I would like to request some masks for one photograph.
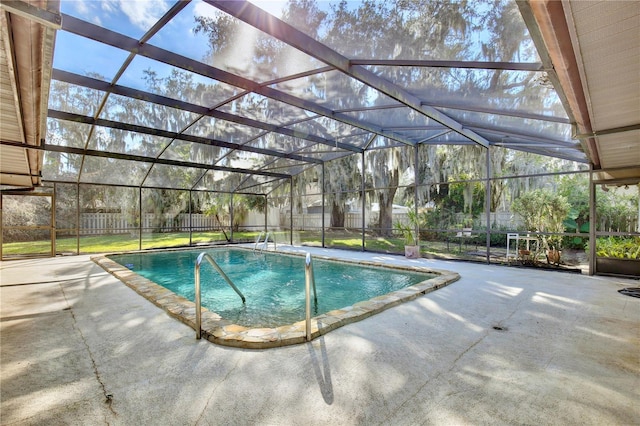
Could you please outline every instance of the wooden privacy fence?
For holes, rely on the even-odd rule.
[[[169,214],[156,215],[154,214],[142,214],[142,225],[143,229],[159,231],[159,232],[180,231],[188,232],[190,228],[209,229],[219,229],[220,225],[215,217],[207,216],[203,214],[191,214],[191,221],[189,213],[177,214],[179,215]],[[81,213],[80,218],[80,226],[82,233],[86,235],[101,234],[119,234],[128,233],[139,228],[137,218],[123,213]]]
[[[146,213],[142,215],[142,229],[158,232],[166,232],[175,231],[188,232],[190,228],[202,230],[216,230],[221,227],[215,217],[198,214],[192,214],[190,220],[188,212],[176,215],[168,213],[160,215]],[[85,235],[112,234],[125,234],[138,229],[137,216],[133,217],[123,213],[80,213],[80,230]],[[490,218],[492,229],[523,229],[523,223],[519,215],[508,212],[492,212]],[[308,213],[306,214],[293,214],[293,228],[297,230],[314,229],[322,229],[322,213]],[[597,230],[608,232],[634,232],[637,228],[637,217],[628,217],[623,227],[613,226],[607,218],[600,218]],[[268,222],[271,227],[276,226],[283,228],[290,228],[289,215],[287,211],[276,212],[273,208],[270,212]],[[358,212],[346,212],[344,227],[348,229],[360,229],[362,225],[362,214]],[[239,226],[244,227],[264,226],[264,214],[251,212]],[[373,212],[366,215],[365,228],[374,227],[377,219],[377,212]],[[393,223],[399,222],[409,224],[407,213],[393,213]],[[324,216],[324,228],[330,228],[331,215],[327,213]],[[459,213],[454,219],[459,222],[463,222],[465,214]],[[478,222],[482,225],[486,224],[484,215],[480,215]]]

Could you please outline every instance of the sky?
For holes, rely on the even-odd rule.
[[[142,37],[170,8],[175,2],[168,0],[61,0],[61,12],[95,24],[136,39]],[[54,60],[54,67],[74,72],[83,75],[98,73],[107,81],[111,81],[129,53],[109,46],[60,31],[57,36]],[[209,46],[206,36],[193,33],[194,16],[214,16],[217,10],[204,2],[197,0],[192,2],[161,30],[148,41],[151,44],[196,60],[202,60],[207,53]],[[119,82],[139,89],[143,83],[142,79],[143,71],[149,67],[151,61],[137,57]],[[280,16],[282,8],[287,1],[265,1],[255,0],[254,3],[270,13]],[[171,67],[155,62],[153,67],[161,77],[169,74]],[[83,60],[78,62],[77,53],[82,52]]]
[[[173,0],[61,0],[62,12],[136,39],[142,37],[174,4]],[[111,82],[129,53],[107,45],[70,34],[64,31],[58,31],[54,60],[54,67],[83,75],[100,73],[106,81]],[[150,44],[201,62],[210,49],[206,35],[194,33],[194,16],[215,16],[217,9],[200,0],[195,0],[190,3],[156,34],[149,40]],[[145,90],[144,71],[151,68],[161,78],[169,75],[173,67],[137,55],[117,84]],[[253,0],[254,4],[279,17],[287,0]],[[233,65],[251,62],[250,58],[246,61],[241,61],[242,52],[250,57],[250,49],[237,49],[239,53],[227,61]],[[192,79],[211,85],[213,80],[194,74]],[[320,7],[328,9],[330,1],[319,1]],[[82,60],[78,60],[78,52],[81,52]],[[226,58],[215,58],[225,63]]]

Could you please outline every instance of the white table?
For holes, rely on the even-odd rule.
[[[532,236],[528,233],[525,235],[521,235],[517,233],[507,233],[507,251],[506,256],[508,264],[510,261],[510,242],[515,240],[515,248],[514,252],[515,252],[514,258],[518,258],[518,248],[519,244],[518,244],[520,240],[526,241],[526,250],[530,251],[530,242],[534,241],[534,242],[538,243],[538,237]]]

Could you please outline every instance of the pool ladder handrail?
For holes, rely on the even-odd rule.
[[[262,238],[263,234],[266,234],[262,245],[261,252],[265,250],[267,248],[269,239],[271,236],[271,239],[274,244],[274,250],[278,249],[277,248],[277,245],[275,237],[275,235],[273,235],[269,232],[265,231],[261,231],[256,240],[253,251],[255,252],[256,249],[260,243]]]
[[[306,314],[305,318],[306,338],[307,341],[311,341],[311,298],[310,294],[311,287],[313,288],[314,302],[317,307],[317,294],[311,254],[307,252],[305,262],[305,308]]]
[[[194,278],[195,284],[196,325],[195,323],[196,332],[196,339],[201,339],[201,296],[200,273],[200,269],[202,262],[206,259],[236,292],[240,297],[243,303],[247,303],[245,297],[224,272],[210,255],[206,252],[202,252],[198,257],[195,263]]]

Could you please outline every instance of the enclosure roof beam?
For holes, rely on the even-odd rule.
[[[303,162],[318,163],[322,163],[322,160],[309,157],[286,153],[255,147],[242,145],[210,138],[206,138],[175,132],[120,122],[109,120],[90,117],[72,113],[49,109],[47,115],[51,118],[99,126],[128,131],[181,140],[206,145],[226,148],[272,156],[290,159]]]
[[[291,46],[308,54],[325,63],[335,67],[347,75],[377,90],[422,114],[485,147],[489,147],[489,142],[469,129],[465,129],[462,125],[450,117],[431,107],[422,105],[421,100],[417,98],[398,86],[374,74],[361,66],[353,65],[350,60],[332,49],[277,18],[264,11],[257,6],[245,1],[204,0],[209,4],[241,20]],[[409,141],[409,145],[415,145],[414,141]]]
[[[258,175],[272,177],[282,179],[291,177],[291,175],[279,173],[253,170],[230,167],[211,165],[206,164],[166,159],[160,159],[153,157],[148,157],[136,155],[110,152],[72,147],[45,144],[44,151],[57,152],[76,154],[88,156],[134,161],[148,163],[159,164],[182,167],[187,167],[245,174]]]
[[[266,182],[257,183],[247,186],[243,186],[246,181],[247,181],[248,177],[247,177],[238,185],[236,187],[233,191],[234,194],[239,194],[238,189],[241,188],[241,190],[246,191],[255,188],[270,184],[271,183],[279,181],[283,179],[277,178],[273,179]]]
[[[576,162],[586,164],[590,161],[584,157],[580,158],[575,156],[575,150],[570,150],[569,153],[565,153],[562,151],[566,151],[566,148],[544,149],[544,148],[536,150],[522,147],[518,145],[511,146],[507,144],[505,148],[529,153],[557,158]]]
[[[614,134],[637,130],[640,130],[640,123],[619,127],[600,130],[599,131],[586,134],[577,134],[575,138],[582,139],[591,138],[597,136],[609,135]]]
[[[441,99],[434,101],[424,102],[421,104],[439,108],[445,108],[463,111],[475,112],[505,116],[536,120],[569,124],[570,120],[565,117],[550,116],[541,114],[528,113],[523,111],[519,111],[515,109],[505,110],[469,105],[463,105],[452,103],[443,102]]]
[[[560,123],[570,124],[570,120],[565,117],[550,116],[542,114],[529,113],[512,109],[508,110],[484,107],[472,105],[463,105],[453,102],[448,103],[442,99],[432,101],[422,101],[422,105],[438,108],[444,108],[464,111],[484,113],[510,117],[514,117]],[[405,108],[405,105],[383,105],[372,107],[351,108],[336,110],[336,112],[344,113],[390,109]],[[392,127],[386,126],[386,130]]]
[[[409,67],[448,68],[471,69],[494,70],[521,71],[543,72],[545,69],[542,63],[537,62],[529,63],[503,62],[475,61],[436,60],[395,59],[387,60],[383,59],[350,59],[351,65],[370,66],[384,66]]]
[[[329,146],[336,147],[336,142],[331,140],[297,130],[275,125],[239,116],[178,100],[132,88],[118,85],[112,85],[107,82],[57,69],[53,69],[53,78],[57,80],[93,89],[103,91],[168,107],[177,108],[204,116],[212,117],[264,130],[268,132],[272,132]],[[345,149],[349,148],[350,151],[359,152],[360,150],[345,144],[339,144],[340,148]]]
[[[451,130],[447,129],[443,131],[438,133],[438,134],[425,138],[417,142],[420,144],[423,144],[428,142],[439,137],[444,136],[449,133],[451,133]]]
[[[412,142],[397,135],[383,132],[380,128],[370,123],[364,122],[334,111],[312,102],[307,101],[247,79],[192,59],[149,44],[141,44],[135,39],[84,21],[69,15],[63,14],[62,29],[71,33],[87,38],[170,65],[226,83],[302,109],[307,110],[362,129],[380,134],[393,140],[408,144]],[[337,144],[340,148],[357,152],[357,148],[347,144]]]
[[[494,133],[501,139],[492,141],[492,144],[499,142],[503,142],[502,138],[509,137],[513,137],[525,139],[537,142],[541,142],[555,145],[559,147],[575,149],[575,148],[579,147],[579,143],[575,142],[548,138],[549,137],[543,137],[537,134],[522,132],[518,132],[481,124],[471,123],[465,123],[468,127],[477,131],[485,131]]]

